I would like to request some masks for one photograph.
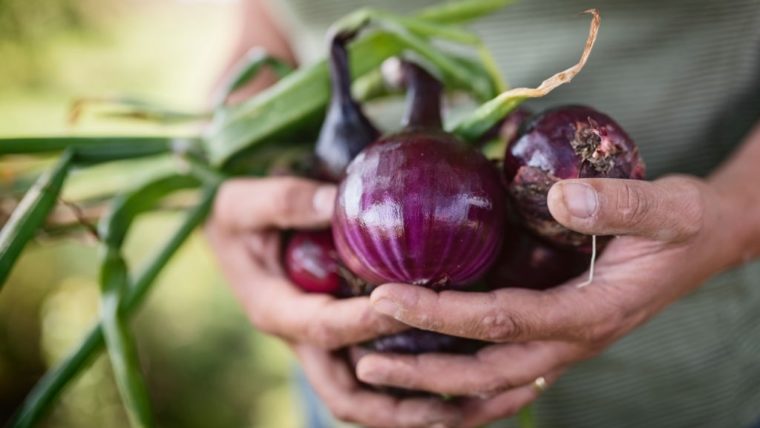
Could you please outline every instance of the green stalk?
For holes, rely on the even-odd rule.
[[[228,113],[220,116],[212,128],[206,140],[206,147],[213,165],[221,166],[236,154],[257,144],[293,129],[297,125],[318,117],[323,111],[329,98],[329,77],[325,61],[321,61],[313,66],[295,71],[279,82]],[[479,94],[492,93],[491,85],[452,58],[440,53],[425,40],[411,33],[393,33],[377,31],[352,43],[350,48],[352,76],[361,76],[380,66],[385,59],[399,54],[405,50],[415,51],[445,73],[444,77],[457,80],[452,84],[459,86],[476,84]]]
[[[122,300],[126,298],[129,285],[128,268],[121,251],[124,240],[134,221],[142,214],[154,208],[163,198],[177,190],[198,186],[198,180],[191,176],[171,174],[148,182],[117,198],[113,201],[110,213],[102,219],[99,225],[99,235],[104,246],[104,254],[100,273],[101,295],[101,325],[118,388],[133,426],[146,428],[154,426],[147,389],[141,373],[135,341],[122,313]]]
[[[510,113],[520,104],[527,99],[543,97],[558,87],[571,81],[584,67],[590,55],[596,40],[600,24],[600,17],[597,10],[591,9],[584,12],[593,16],[589,28],[589,32],[579,60],[576,64],[547,78],[537,88],[516,88],[503,92],[491,100],[483,104],[452,127],[451,131],[466,141],[474,142]]]
[[[106,343],[115,379],[132,426],[146,428],[155,426],[150,408],[150,402],[146,386],[141,374],[138,355],[135,340],[125,320],[121,315],[119,310],[122,298],[126,293],[128,285],[128,268],[118,248],[107,247],[101,267],[101,329]]]
[[[422,10],[417,16],[426,20],[442,24],[462,23],[467,22],[492,13],[510,4],[513,0],[462,0],[460,1],[450,1],[442,5],[433,6]]]
[[[518,423],[519,428],[536,428],[535,413],[532,405],[527,405],[518,411],[517,417]]]
[[[121,119],[129,119],[147,121],[165,125],[195,122],[210,119],[211,112],[194,112],[180,111],[172,109],[146,101],[127,97],[103,97],[99,98],[84,98],[76,100],[73,104],[69,114],[69,122],[73,124],[79,120],[86,108],[93,105],[106,107],[113,110],[96,113],[100,116]]]
[[[137,216],[154,208],[166,195],[179,190],[197,187],[200,183],[196,178],[188,175],[170,174],[152,180],[118,197],[113,201],[111,210],[101,221],[98,228],[100,238],[107,247],[114,248],[120,248],[132,223]]]
[[[100,162],[147,156],[170,152],[177,147],[190,148],[198,147],[200,143],[198,137],[168,137],[164,136],[150,137],[134,136],[119,137],[97,136],[58,136],[54,137],[30,137],[0,138],[0,156],[14,154],[38,154],[61,151],[70,148],[76,152],[78,162]]]
[[[43,417],[68,383],[73,379],[86,367],[90,365],[104,346],[104,341],[101,324],[97,323],[68,357],[52,370],[47,372],[31,391],[11,424],[12,428],[31,428]],[[202,223],[210,211],[217,187],[206,187],[199,205],[188,213],[168,240],[149,261],[131,283],[122,303],[122,310],[125,316],[131,316],[144,300],[152,285],[164,267],[197,226]]]
[[[234,66],[230,77],[222,86],[220,90],[212,97],[214,105],[218,108],[224,104],[232,93],[241,88],[257,76],[260,71],[266,66],[270,67],[274,71],[278,78],[282,78],[289,74],[294,70],[289,64],[282,60],[271,55],[260,47],[254,47]]]
[[[37,230],[44,222],[46,218],[55,205],[65,179],[73,160],[73,154],[72,150],[66,150],[56,164],[53,169],[39,177],[33,186],[26,194],[5,225],[0,232],[0,289],[1,289],[21,252],[26,244],[34,235]]]
[[[379,10],[368,8],[358,10],[342,18],[332,25],[328,33],[345,32],[357,32],[373,24],[393,35],[404,45],[404,50],[411,50],[426,60],[436,68],[445,84],[452,86],[470,89],[479,99],[488,99],[494,96],[491,81],[479,79],[479,75],[472,75],[467,68],[463,67],[429,42],[428,38],[439,38],[444,40],[470,44],[479,44],[479,39],[473,34],[452,26],[441,27],[433,23],[420,19],[399,17]]]
[[[212,164],[222,166],[234,155],[265,140],[270,140],[310,120],[319,119],[329,99],[329,80],[326,62],[322,60],[314,65],[296,70],[274,85],[238,106],[229,110],[225,109],[217,115],[205,141]],[[443,66],[449,77],[454,76],[460,86],[472,88],[471,83],[482,81],[453,60],[441,55],[439,51],[431,47],[427,41],[408,31],[403,34],[375,31],[353,42],[350,47],[351,71],[352,76],[361,76],[381,65],[385,59],[399,54],[405,50],[413,50],[439,67]],[[469,0],[454,2],[426,9],[418,16],[428,21],[444,24],[453,24],[471,20],[505,6],[509,0]],[[364,24],[368,16],[360,12],[351,14],[336,25],[342,27]],[[481,84],[478,90],[484,93],[488,88]]]
[[[394,21],[421,37],[432,37],[468,45],[475,47],[481,64],[477,64],[478,68],[483,68],[486,76],[494,86],[497,94],[507,90],[507,86],[491,52],[477,35],[473,33],[452,25],[444,25],[431,22],[422,18],[408,17],[400,17],[398,18],[388,14],[383,14],[383,19]],[[486,93],[491,94],[491,89]],[[494,95],[488,95],[489,98]]]
[[[323,111],[329,98],[329,77],[325,60],[312,66],[299,69],[265,90],[221,116],[215,121],[206,140],[206,148],[212,163],[217,166],[225,164],[232,156],[259,143],[292,129],[294,125],[318,118]],[[350,48],[352,75],[357,76],[362,75],[379,66],[385,59],[401,52],[403,45],[398,39],[387,33],[378,32],[367,36],[352,44]]]

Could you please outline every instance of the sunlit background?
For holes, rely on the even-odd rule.
[[[86,117],[75,129],[66,122],[71,101],[78,97],[129,95],[188,109],[203,107],[213,84],[229,58],[238,29],[236,1],[127,0],[0,0],[0,136],[71,132],[94,134],[135,129],[117,121],[104,121]],[[298,403],[288,383],[292,361],[283,345],[254,332],[219,276],[213,258],[199,233],[184,246],[162,275],[143,307],[133,319],[142,363],[157,418],[161,427],[287,427],[300,425]],[[79,239],[55,240],[42,237],[27,249],[0,296],[0,425],[4,425],[42,374],[68,354],[92,324],[98,312],[97,250],[85,234]],[[41,426],[52,427],[128,427],[107,359],[102,357],[69,387]],[[133,165],[116,165],[71,179],[63,198],[96,193],[128,183],[150,170],[150,161],[137,168]],[[168,235],[177,220],[174,214],[154,214],[141,220],[130,235],[126,251],[135,264]],[[0,162],[0,185],[14,176],[13,168]]]

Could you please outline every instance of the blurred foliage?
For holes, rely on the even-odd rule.
[[[107,6],[115,6],[117,3],[92,0],[0,0],[0,57],[4,58],[4,63],[0,71],[0,76],[6,85],[11,82],[17,85],[26,86],[44,85],[48,71],[46,66],[48,58],[46,49],[53,40],[63,34],[84,36],[89,33],[97,33],[98,25],[105,16],[116,11]]]
[[[64,120],[73,97],[121,93],[152,98],[175,106],[194,107],[205,105],[210,87],[232,49],[236,12],[234,3],[131,0],[0,0],[0,131],[2,135],[47,134],[70,131]],[[219,275],[203,236],[199,232],[170,263],[133,323],[158,422],[161,427],[288,427],[301,425],[289,379],[292,362],[283,344],[255,333]],[[56,241],[42,237],[22,257],[0,297],[0,427],[4,424],[33,384],[76,345],[98,314],[98,287],[95,281],[97,250],[84,234],[81,238]],[[127,427],[127,420],[120,403],[107,358],[100,358],[67,390],[43,427]],[[64,191],[65,198],[96,193],[104,186],[148,174],[157,159],[145,162],[114,163],[73,179]],[[178,220],[172,213],[152,215],[138,222],[127,241],[126,254],[135,266],[168,236]],[[84,126],[75,131],[86,133],[116,132],[130,129],[120,122],[100,123],[86,118]],[[0,162],[0,181],[40,165],[25,165],[22,159]]]

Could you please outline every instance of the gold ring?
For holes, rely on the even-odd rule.
[[[540,394],[546,391],[546,390],[548,386],[546,379],[542,376],[541,376],[534,380],[535,381],[531,384],[536,392],[536,393]]]

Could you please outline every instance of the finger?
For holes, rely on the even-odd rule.
[[[234,293],[243,306],[252,323],[262,331],[288,339],[312,344],[331,349],[368,340],[375,337],[401,331],[408,326],[373,310],[367,297],[357,297],[345,299],[336,299],[327,294],[305,293],[277,272],[273,273],[252,261],[243,240],[228,242],[219,254],[219,261],[229,278]]]
[[[391,318],[372,310],[368,297],[356,297],[344,299],[337,299],[327,294],[304,293],[293,286],[287,279],[276,276],[262,276],[258,283],[239,291],[238,295],[253,323],[265,332],[296,341],[309,343],[327,349],[333,349],[401,331],[409,327]]]
[[[542,392],[535,386],[532,384],[510,390],[488,399],[483,400],[473,399],[467,402],[463,408],[463,420],[461,425],[463,428],[478,427],[493,421],[503,419],[517,414],[519,410],[528,405],[539,397]],[[553,385],[561,374],[561,370],[543,375],[547,386]]]
[[[604,291],[604,287],[592,287],[576,288],[572,284],[545,291],[538,291],[514,288],[507,288],[485,293],[450,291],[436,292],[426,288],[404,284],[384,284],[373,291],[370,297],[374,309],[411,326],[447,334],[493,342],[572,339],[589,335],[597,324],[613,325],[604,321],[617,309],[608,303],[609,298],[598,295]]]
[[[582,179],[561,181],[553,185],[548,194],[547,201],[550,212],[560,224],[581,233],[601,235],[634,235],[666,241],[681,241],[691,237],[698,232],[702,222],[702,203],[700,185],[697,180],[683,177],[672,177],[652,182],[633,180],[607,179]]]
[[[219,191],[214,206],[213,219],[221,225],[225,230],[232,231],[257,230],[271,227],[286,228],[304,228],[321,227],[328,224],[332,215],[336,189],[334,185],[293,177],[270,177],[258,179],[237,179],[226,181]]]
[[[507,390],[529,384],[546,373],[554,371],[577,359],[581,352],[576,346],[562,342],[530,342],[523,344],[492,345],[472,355],[434,354],[407,355],[375,353],[367,354],[359,360],[356,368],[357,376],[361,381],[372,384],[424,391],[455,396],[467,396],[490,397]]]
[[[358,384],[345,361],[325,351],[305,345],[297,345],[296,350],[305,372],[312,385],[337,419],[374,427],[427,427],[437,424],[448,426],[458,426],[460,415],[455,407],[444,404],[441,400],[417,398],[409,399],[398,399],[388,395],[371,391]]]

